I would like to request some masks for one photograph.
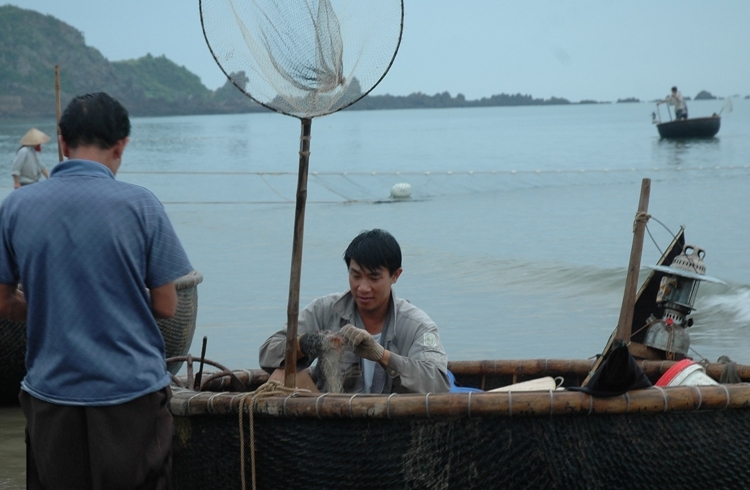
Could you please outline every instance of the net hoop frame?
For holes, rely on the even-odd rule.
[[[400,22],[398,39],[392,56],[387,66],[378,80],[366,91],[361,94],[361,96],[342,106],[332,111],[317,115],[304,117],[288,113],[260,101],[243,88],[236,84],[232,78],[226,71],[218,59],[216,54],[213,49],[207,35],[204,22],[203,9],[204,0],[199,0],[199,10],[201,25],[201,29],[207,46],[214,60],[226,77],[239,91],[252,100],[262,106],[274,112],[300,119],[310,119],[327,115],[346,109],[361,100],[371,92],[385,77],[390,70],[398,53],[403,36],[404,18],[404,0],[399,0],[400,8]]]

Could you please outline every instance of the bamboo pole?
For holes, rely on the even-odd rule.
[[[61,99],[60,70],[59,65],[55,65],[55,85],[56,107],[56,126],[57,136],[60,137],[60,129],[59,124],[61,116]],[[59,162],[62,162],[64,157],[63,155],[63,151],[58,138],[58,152]]]
[[[301,118],[300,152],[296,202],[295,218],[290,277],[289,295],[287,311],[287,330],[285,364],[285,387],[292,388],[296,385],[297,335],[302,254],[303,242],[305,207],[307,195],[307,185],[310,149],[311,127],[311,118]]]
[[[607,343],[604,351],[600,357],[596,359],[590,371],[582,383],[582,386],[587,386],[593,374],[599,367],[613,346],[617,345],[621,342],[629,343],[632,332],[632,326],[635,304],[637,300],[636,293],[641,260],[645,227],[648,217],[647,213],[650,194],[650,179],[644,178],[642,183],[638,209],[634,222],[634,233],[622,304],[617,326]]]
[[[634,233],[622,304],[615,339],[626,343],[630,340],[636,295],[638,283],[641,260],[646,223],[648,219],[648,207],[650,195],[650,179],[644,178],[642,183],[638,209],[634,222]]]

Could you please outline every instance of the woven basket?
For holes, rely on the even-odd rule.
[[[172,318],[158,320],[157,323],[165,340],[166,352],[167,357],[184,356],[189,350],[195,330],[198,298],[197,293],[197,286],[204,279],[200,272],[194,271],[175,281],[178,298],[177,314]],[[21,381],[25,375],[26,329],[26,323],[13,322],[6,319],[0,319],[0,405],[16,404]],[[178,372],[183,363],[179,362],[168,365],[168,369],[173,375]]]
[[[254,458],[257,489],[432,489],[605,489],[678,488],[682,489],[747,488],[750,477],[750,383],[750,366],[736,365],[742,383],[705,386],[651,387],[608,398],[594,397],[579,391],[558,391],[372,395],[283,393],[255,398],[252,392],[231,392],[227,377],[211,381],[202,393],[174,386],[170,409],[174,419],[173,456],[173,488],[188,490],[241,488],[242,469],[250,489]],[[527,378],[543,376],[563,377],[564,386],[578,386],[593,366],[593,360],[541,360],[451,362],[448,367],[468,386],[490,389]],[[237,379],[250,391],[269,378],[259,370],[233,371]],[[655,383],[675,362],[641,361],[640,367]],[[716,379],[725,366],[710,363],[705,370]],[[250,431],[250,410],[254,416],[252,437]],[[240,405],[243,413],[242,433],[239,424]]]

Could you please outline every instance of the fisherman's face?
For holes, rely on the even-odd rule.
[[[392,285],[395,284],[403,269],[398,269],[392,276],[386,267],[382,266],[378,269],[374,271],[362,267],[354,260],[350,260],[349,269],[349,282],[351,291],[358,309],[362,312],[369,313],[377,313],[386,314],[388,307]]]

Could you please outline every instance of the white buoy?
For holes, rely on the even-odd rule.
[[[409,183],[398,183],[393,185],[390,192],[392,198],[400,199],[411,198],[412,187]]]

